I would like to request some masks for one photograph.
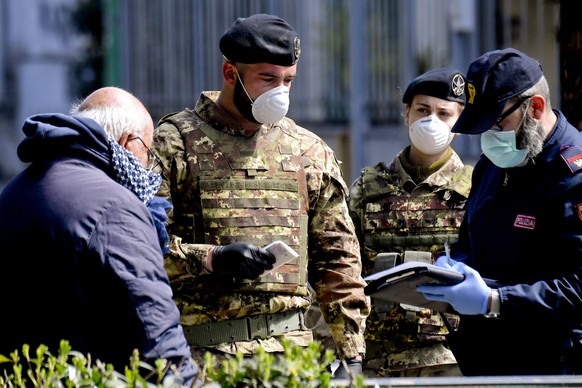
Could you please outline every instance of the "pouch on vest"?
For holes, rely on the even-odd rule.
[[[388,269],[405,262],[416,261],[429,263],[433,263],[432,253],[425,251],[405,251],[403,255],[393,252],[377,254],[374,266],[374,272],[378,272],[383,270]],[[373,298],[372,297],[375,309],[380,319],[386,319],[386,314],[394,308],[395,304],[394,302]],[[423,309],[421,308],[404,304],[401,304],[402,307],[412,313],[409,319],[412,320],[412,315]]]
[[[403,257],[403,263],[412,261],[425,262],[431,264],[433,263],[432,254],[426,251],[405,251]],[[418,312],[424,310],[424,308],[419,307],[406,304],[401,304],[399,305],[407,311],[407,319],[411,321],[415,320],[416,314]]]
[[[402,258],[400,254],[393,252],[387,253],[378,253],[374,265],[374,273],[382,271],[393,267],[397,265],[402,263]],[[387,312],[391,311],[395,306],[394,302],[383,300],[376,298],[372,298],[375,309],[380,319],[385,319]]]
[[[433,260],[431,252],[425,251],[405,251],[403,257],[403,263],[413,261],[425,262],[426,263],[433,264]]]

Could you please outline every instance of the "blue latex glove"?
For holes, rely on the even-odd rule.
[[[447,302],[452,305],[455,310],[461,314],[470,315],[486,314],[488,301],[491,290],[486,284],[478,272],[472,268],[461,262],[456,262],[451,266],[447,264],[447,268],[455,270],[463,274],[465,278],[462,282],[455,285],[448,286],[424,285],[417,286],[417,291],[421,292],[428,300],[435,301],[442,301]]]
[[[166,211],[172,208],[172,204],[164,198],[158,196],[154,196],[147,205],[148,209],[149,209],[153,219],[156,228],[161,249],[164,254],[170,252],[169,245],[169,236],[165,224],[168,218]]]
[[[453,265],[457,264],[458,262],[444,255],[442,255],[435,261],[435,265],[439,267],[445,268],[451,270]]]

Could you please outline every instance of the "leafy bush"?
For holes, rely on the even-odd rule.
[[[30,347],[26,343],[22,347],[22,355],[16,350],[7,357],[0,354],[0,364],[4,364],[4,375],[0,375],[0,387],[113,387],[146,387],[150,386],[167,387],[180,387],[182,380],[178,375],[166,374],[170,366],[166,360],[162,359],[155,360],[155,369],[150,365],[139,360],[139,354],[136,349],[130,359],[130,365],[126,366],[124,375],[114,370],[112,364],[106,364],[98,360],[93,364],[90,355],[86,356],[72,349],[68,341],[61,340],[58,356],[51,355],[46,345],[40,345],[36,350],[35,358],[29,355]],[[12,372],[5,363],[12,363]],[[155,380],[156,384],[146,382]]]
[[[72,349],[68,341],[62,340],[57,356],[52,355],[45,345],[38,346],[34,356],[30,356],[30,347],[26,344],[22,346],[22,352],[14,351],[7,357],[0,354],[0,365],[4,367],[4,374],[0,376],[0,387],[97,387],[101,388],[142,387],[160,387],[165,388],[182,387],[182,380],[177,370],[167,373],[174,365],[161,358],[155,361],[155,367],[139,360],[139,353],[135,350],[123,374],[114,370],[113,366],[97,360],[93,362],[90,355],[86,356]],[[289,341],[283,341],[284,351],[282,355],[275,355],[259,349],[257,354],[252,357],[245,357],[241,354],[227,358],[219,368],[215,357],[207,352],[205,365],[201,366],[199,378],[203,380],[206,387],[288,387],[292,388],[307,387],[330,387],[332,378],[326,367],[335,359],[332,350],[324,350],[318,342],[313,342],[308,347],[292,346]],[[355,387],[363,387],[363,376],[358,376],[355,380]]]
[[[291,346],[289,341],[283,341],[284,351],[282,356],[269,353],[260,348],[252,358],[246,358],[240,353],[224,362],[220,368],[216,368],[216,359],[211,353],[206,353],[205,365],[209,380],[219,383],[221,387],[287,387],[291,388],[329,386],[331,376],[326,367],[335,359],[332,350],[326,350],[322,356],[322,348],[316,341],[305,347]]]

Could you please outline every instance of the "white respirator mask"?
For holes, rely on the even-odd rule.
[[[279,121],[284,118],[288,111],[290,103],[289,96],[289,88],[285,86],[279,86],[259,95],[252,104],[252,113],[254,117],[258,122],[271,124]]]
[[[409,136],[413,145],[422,152],[428,155],[435,155],[441,152],[447,148],[455,136],[451,131],[450,127],[444,122],[439,119],[436,115],[430,115],[430,116],[418,119],[409,128]]]

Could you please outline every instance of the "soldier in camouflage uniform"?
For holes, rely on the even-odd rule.
[[[364,274],[368,275],[404,261],[415,260],[434,261],[434,257],[442,252],[445,243],[451,243],[456,239],[470,187],[472,167],[464,165],[450,145],[453,138],[450,130],[463,109],[465,101],[463,74],[455,69],[441,68],[424,73],[412,81],[403,95],[404,111],[404,123],[409,129],[411,144],[403,149],[390,164],[382,162],[372,167],[365,167],[350,189],[349,206],[361,244]],[[367,323],[366,333],[367,351],[364,363],[365,374],[377,376],[425,376],[460,375],[456,361],[446,343],[448,329],[458,323],[458,316],[372,299],[372,311]]]
[[[271,15],[260,14],[237,19],[221,38],[223,86],[220,92],[203,92],[193,110],[188,109],[162,118],[156,131],[154,150],[161,160],[164,178],[159,194],[172,200],[174,210],[169,215],[168,229],[172,235],[171,253],[166,256],[166,264],[187,338],[195,353],[200,354],[211,348],[215,354],[255,353],[258,345],[270,353],[283,351],[281,340],[288,337],[294,345],[306,345],[313,340],[312,332],[305,327],[304,314],[311,302],[308,281],[316,293],[342,359],[346,359],[349,370],[361,371],[361,358],[365,352],[364,329],[370,301],[364,294],[359,244],[347,206],[347,188],[333,152],[320,138],[285,116],[289,102],[289,89],[295,76],[300,50],[300,41],[294,29],[282,19]],[[261,247],[275,240],[282,240],[300,254],[298,258],[273,270],[273,255]]]

